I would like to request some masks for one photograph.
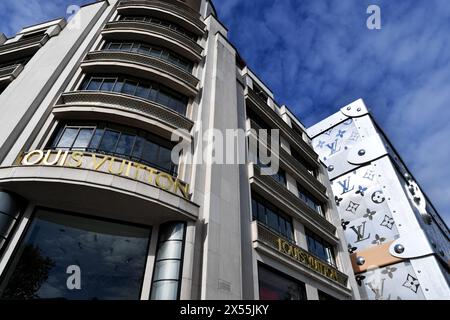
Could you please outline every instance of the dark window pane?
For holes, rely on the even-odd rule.
[[[143,154],[142,156],[143,160],[150,164],[157,164],[158,154],[159,149],[158,146],[151,142],[147,141],[145,143]]]
[[[132,47],[132,43],[123,43],[121,47],[121,50],[124,51],[130,51]]]
[[[287,237],[288,239],[293,240],[294,240],[293,229],[293,227],[291,223],[292,222],[286,221]]]
[[[85,128],[87,129],[82,129],[80,130],[78,135],[72,148],[83,149],[87,148],[91,139],[92,135],[94,129],[90,128]]]
[[[2,294],[2,299],[57,299],[61,300],[70,299],[83,300],[120,299],[139,299],[146,261],[148,240],[150,236],[150,231],[146,229],[122,224],[102,221],[87,218],[40,210],[36,214],[16,256]],[[80,277],[80,289],[70,290],[67,285],[68,273],[75,274],[78,270]],[[78,269],[68,269],[71,265]]]
[[[145,142],[145,141],[142,137],[138,137],[135,142],[135,143],[133,151],[133,157],[139,159],[141,158],[143,149]]]
[[[260,203],[258,203],[258,220],[262,222],[263,224],[267,224],[266,211],[265,207]]]
[[[90,149],[98,149],[100,143],[104,130],[102,129],[96,129],[93,137],[89,146]]]
[[[252,200],[252,214],[253,220],[257,220],[258,216],[258,206],[257,202],[253,199]]]
[[[162,52],[162,50],[157,48],[152,48],[150,54],[151,55],[155,57],[159,57],[158,58],[161,56]]]
[[[134,95],[136,90],[137,85],[138,83],[133,81],[125,80],[125,82],[123,85],[122,89],[122,93],[128,94],[130,95]]]
[[[159,147],[159,156],[157,162],[158,165],[162,168],[167,170],[169,172],[174,165],[172,162],[171,157],[171,151],[172,150],[161,147]]]
[[[139,53],[147,55],[149,54],[150,47],[143,45],[141,45],[138,50]]]
[[[158,94],[158,89],[154,87],[151,87],[150,92],[148,99],[152,101],[156,101],[156,98]]]
[[[133,45],[131,49],[131,52],[135,52],[134,53],[138,52],[140,45],[137,43],[133,43]]]
[[[286,222],[284,218],[280,217],[279,216],[280,230],[281,234],[285,236],[286,237],[288,237],[287,229],[286,228]]]
[[[112,91],[116,80],[115,78],[108,78],[104,79],[103,83],[100,88],[101,91]]]
[[[147,85],[139,85],[137,88],[135,95],[142,98],[147,99],[149,95],[150,91],[150,87]]]
[[[119,132],[113,131],[106,129],[103,138],[100,145],[100,150],[108,152],[115,152],[115,148],[119,137]]]
[[[156,101],[156,102],[165,106],[169,106],[169,102],[171,99],[171,98],[166,92],[162,91],[161,90],[158,94]]]
[[[119,50],[121,45],[120,43],[109,43],[107,47],[110,50]]]
[[[277,214],[276,214],[271,210],[267,210],[268,224],[268,226],[274,230],[278,231],[278,218]]]
[[[129,156],[131,153],[133,146],[134,141],[136,136],[127,134],[122,134],[120,138],[117,146],[116,153],[121,155],[125,155]]]
[[[259,296],[260,300],[306,300],[306,291],[304,283],[290,278],[281,273],[272,271],[272,270],[267,268],[260,265],[258,268],[259,290]]]
[[[76,137],[78,132],[78,128],[66,128],[58,143],[57,147],[60,148],[71,148]]]
[[[122,79],[118,79],[116,82],[112,91],[115,92],[121,92],[122,90],[123,85],[123,81]]]
[[[87,87],[86,90],[90,90],[95,91],[99,90],[100,87],[103,79],[101,78],[92,78]]]

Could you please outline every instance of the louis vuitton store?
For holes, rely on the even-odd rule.
[[[0,299],[122,299],[179,299],[180,293],[187,223],[186,221],[167,221],[155,226],[77,213],[59,209],[28,205],[20,198],[9,192],[1,191],[0,202],[2,252],[8,259],[3,259],[1,267],[4,271],[0,280]]]

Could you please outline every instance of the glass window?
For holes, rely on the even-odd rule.
[[[252,205],[253,219],[256,220],[256,219],[268,228],[286,238],[291,241],[294,241],[292,223],[290,222],[290,218],[283,213],[277,208],[272,205],[258,195],[252,193]]]
[[[115,150],[120,133],[118,132],[107,129],[104,134],[99,148],[100,150],[108,152],[113,153]]]
[[[307,240],[308,250],[310,252],[319,258],[331,265],[335,267],[336,265],[334,253],[333,246],[314,233],[306,229],[305,231]]]
[[[103,129],[99,129],[97,128],[91,140],[89,147],[91,149],[98,149],[101,139],[103,135],[104,130]]]
[[[121,48],[122,51],[131,51],[131,50],[133,43],[122,43]]]
[[[162,85],[139,79],[132,80],[122,78],[124,77],[114,78],[109,77],[107,78],[92,77],[86,80],[81,87],[82,90],[95,90],[119,92],[126,94],[140,97],[163,105],[181,114],[185,114],[188,101],[187,97],[177,93]]]
[[[132,156],[135,158],[141,159],[142,155],[143,148],[145,144],[145,139],[141,137],[137,137],[137,138],[134,145],[133,152]]]
[[[145,269],[150,230],[143,228],[112,222],[108,222],[44,210],[38,210],[32,222],[2,285],[1,299],[58,299],[95,300],[112,299],[116,300],[139,299]]]
[[[122,88],[121,92],[125,94],[133,95],[135,94],[138,83],[133,81],[127,80],[125,80],[125,81]]]
[[[257,202],[253,199],[252,200],[252,214],[253,220],[257,220],[258,218],[258,206]]]
[[[281,234],[281,230],[279,229],[278,218],[277,214],[269,209],[267,209],[268,226],[272,229],[276,231],[280,231]]]
[[[90,127],[80,125],[62,126],[61,129],[57,128],[58,134],[52,138],[47,147],[51,149],[75,150],[79,150],[104,153],[146,164],[157,169],[173,174],[177,172],[177,163],[172,163],[171,154],[174,143],[144,131],[119,125],[104,123],[97,124],[89,124]]]
[[[149,55],[151,49],[150,47],[145,45],[141,45],[139,48],[138,52],[142,54]]]
[[[143,84],[138,86],[136,92],[136,96],[146,99],[148,99],[150,91],[150,86],[148,85]]]
[[[291,278],[279,272],[260,264],[258,266],[259,292],[259,296],[260,300],[307,300],[305,285],[303,282]]]
[[[125,134],[121,134],[121,135],[117,145],[116,152],[116,153],[120,155],[124,155],[128,156],[131,155],[132,150],[135,139],[135,135]]]
[[[91,78],[86,88],[86,90],[96,91],[99,90],[100,87],[102,83],[103,79],[101,78]]]
[[[114,85],[116,81],[116,78],[105,78],[100,88],[101,91],[113,91]]]
[[[110,50],[119,50],[121,46],[121,44],[119,43],[108,43],[107,45],[107,49]]]
[[[323,212],[321,204],[308,192],[301,186],[299,182],[297,182],[297,187],[299,195],[298,195],[301,200],[309,207],[314,210],[318,213],[322,215],[323,215]]]
[[[150,56],[151,55],[155,57],[161,57],[162,53],[162,50],[158,48],[152,47],[154,48],[151,48]]]
[[[172,22],[170,22],[166,20],[158,19],[153,17],[149,17],[127,16],[121,16],[120,18],[121,20],[130,21],[143,21],[156,25],[162,26],[168,28],[181,34],[184,36],[189,38],[194,41],[197,41],[197,36],[176,24]]]
[[[60,149],[71,148],[76,137],[78,133],[79,129],[77,128],[65,128],[65,129],[57,145],[57,148]]]
[[[91,139],[94,129],[90,128],[84,128],[79,130],[79,133],[73,145],[74,150],[75,149],[83,149],[87,148]]]

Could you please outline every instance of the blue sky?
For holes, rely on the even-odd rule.
[[[448,224],[450,220],[450,167],[447,163],[450,153],[450,37],[450,1],[446,0],[369,0],[214,0],[220,18],[228,28],[230,38],[254,72],[272,89],[279,103],[288,105],[308,127],[336,111],[341,107],[359,98],[364,99],[404,160]],[[21,27],[64,16],[68,5],[90,3],[82,0],[0,0],[0,30],[9,36],[14,35]],[[382,24],[381,30],[368,30],[366,26],[367,8],[371,4],[380,5]]]

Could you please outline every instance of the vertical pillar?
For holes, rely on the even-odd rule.
[[[20,215],[20,202],[17,196],[5,191],[0,191],[0,255],[4,252],[5,246],[11,235],[11,232],[18,220]]]
[[[185,231],[186,227],[184,222],[171,222],[160,226],[156,258],[153,274],[151,298],[153,300],[178,300],[180,292],[181,276],[183,260],[183,254],[185,238]]]

